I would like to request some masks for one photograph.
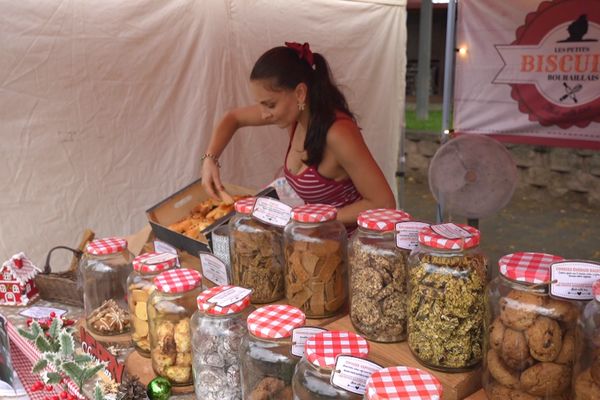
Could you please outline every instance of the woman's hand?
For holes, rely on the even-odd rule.
[[[217,161],[211,158],[205,158],[202,162],[201,178],[201,182],[203,187],[210,197],[216,199],[220,199],[219,192],[223,191],[224,187],[221,181],[219,168],[217,164]]]

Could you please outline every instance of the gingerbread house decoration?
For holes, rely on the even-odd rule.
[[[12,256],[10,259],[3,263],[0,272],[0,305],[5,305],[24,306],[35,300],[40,295],[34,281],[35,276],[41,271],[21,252]]]

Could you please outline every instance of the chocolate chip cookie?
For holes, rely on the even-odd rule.
[[[562,347],[562,331],[558,322],[553,319],[543,316],[539,316],[529,328],[524,332],[530,349],[531,356],[537,360],[544,362],[552,361],[556,359]]]
[[[519,331],[523,331],[532,325],[538,315],[540,307],[543,302],[543,297],[538,296],[521,291],[513,290],[507,296],[500,298],[500,308],[501,312],[500,317],[502,321],[506,326]]]
[[[490,345],[493,349],[497,351],[501,351],[501,348],[503,340],[505,328],[500,319],[496,318],[490,326],[489,331],[489,339]]]
[[[578,376],[575,381],[575,400],[595,400],[600,399],[600,386],[596,384],[592,377],[590,369],[587,369]]]
[[[501,357],[507,367],[516,370],[521,371],[533,365],[534,361],[530,355],[530,350],[525,335],[521,332],[506,327],[504,334],[500,352]]]
[[[487,352],[487,366],[490,373],[495,380],[502,385],[512,389],[519,387],[520,381],[518,373],[509,369],[504,363],[495,350],[492,349]]]
[[[574,335],[573,330],[568,330],[564,335],[562,341],[562,347],[558,355],[554,361],[555,363],[567,365],[572,365],[574,360],[575,348],[575,339]]]
[[[524,371],[520,377],[521,388],[530,394],[537,396],[554,396],[559,395],[566,391],[569,387],[571,378],[571,368],[563,365],[549,362],[541,362]]]

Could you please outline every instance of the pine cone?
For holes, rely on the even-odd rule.
[[[146,390],[145,386],[139,382],[139,378],[136,376],[125,376],[123,380],[119,386],[117,395],[117,399],[122,400],[143,400],[147,399]]]

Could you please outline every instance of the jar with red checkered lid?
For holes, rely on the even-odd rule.
[[[153,279],[160,273],[175,267],[177,262],[177,256],[173,254],[149,252],[137,256],[133,261],[133,270],[130,274],[127,280],[127,296],[133,331],[132,338],[135,348],[141,356],[150,358],[150,347],[148,326],[147,307],[148,298],[155,289]]]
[[[401,210],[389,209],[375,209],[361,212],[357,220],[358,228],[351,239],[348,252],[348,259],[350,274],[350,318],[355,329],[367,339],[382,342],[397,342],[406,339],[406,307],[408,296],[407,279],[408,269],[407,263],[410,250],[398,247],[396,243],[396,225],[400,222],[410,221],[410,215]]]
[[[438,379],[433,375],[421,369],[404,366],[395,366],[382,369],[371,374],[367,380],[364,400],[399,400],[403,399],[420,400],[438,400],[442,399],[443,390],[442,385]]]
[[[187,386],[193,384],[192,363],[192,345],[190,319],[197,309],[197,298],[201,291],[202,276],[197,270],[182,268],[167,270],[154,277],[153,281],[156,288],[149,298],[147,308],[152,366],[155,373],[167,379],[175,386]]]
[[[479,250],[480,232],[472,226],[449,223],[424,227],[418,233],[418,246],[411,254],[409,258],[408,344],[410,349],[420,363],[430,368],[446,371],[461,371],[473,368],[481,362],[483,354],[484,326],[486,309],[485,294],[487,279],[487,259]]]
[[[251,302],[256,303],[269,303],[282,299],[284,295],[284,271],[283,238],[283,228],[263,222],[251,216],[257,199],[253,197],[238,200],[235,204],[236,213],[229,222],[229,238],[232,284],[238,286],[252,289]]]
[[[518,252],[502,256],[498,262],[500,274],[488,284],[488,295],[489,323],[487,327],[483,379],[485,391],[490,399],[511,398],[531,398],[546,399],[569,398],[575,358],[577,320],[580,310],[575,301],[550,297],[551,265],[564,262],[562,257],[550,254],[533,252]]]
[[[294,371],[299,358],[292,354],[292,338],[293,330],[305,326],[305,314],[298,308],[284,304],[274,304],[261,307],[251,313],[247,319],[248,334],[243,340],[240,348],[242,391],[242,399],[265,399],[292,400],[291,382]]]
[[[575,360],[574,377],[575,375],[573,399],[585,400],[600,399],[600,279],[593,283],[592,290],[594,298],[587,304],[579,318],[576,341],[579,345],[577,354]]]
[[[132,262],[133,256],[127,248],[127,241],[122,238],[111,237],[113,238],[96,239],[88,243],[81,261],[80,268],[82,272],[84,299],[84,307],[87,329],[96,334],[104,336],[118,335],[129,332],[131,323],[127,298],[127,279],[132,270]]]
[[[286,295],[288,302],[304,311],[309,318],[324,318],[335,314],[341,310],[347,298],[347,232],[344,225],[336,219],[337,211],[333,206],[321,204],[310,204],[296,207],[292,210],[291,221],[285,228],[284,235],[284,243],[286,263],[286,279],[285,283]]]

